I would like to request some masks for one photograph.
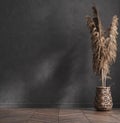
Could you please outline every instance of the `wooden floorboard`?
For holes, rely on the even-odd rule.
[[[111,115],[113,115],[118,116],[116,115],[115,114],[116,111],[112,110],[114,111],[103,112],[92,110],[86,110],[84,111],[83,111],[86,116],[91,123],[120,123],[120,121],[116,118]]]
[[[40,108],[10,108],[0,108],[0,123],[120,123],[120,109],[113,109],[112,111],[104,112],[100,112],[93,109],[59,109],[48,108],[50,109]]]
[[[80,109],[60,109],[59,116],[59,123],[89,123],[89,121],[88,120]]]
[[[59,117],[58,113],[59,115],[59,109],[37,109],[35,113],[34,111],[34,115],[33,113],[32,117],[29,118],[29,123],[58,123],[58,115]]]

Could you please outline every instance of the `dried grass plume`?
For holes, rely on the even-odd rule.
[[[118,18],[115,14],[112,19],[112,22],[108,31],[107,30],[105,34],[105,32],[102,25],[101,20],[99,16],[99,14],[95,6],[92,7],[93,11],[93,17],[88,16],[86,17],[87,23],[87,25],[90,31],[91,35],[91,40],[93,56],[93,70],[95,73],[95,74],[99,76],[102,81],[102,86],[106,86],[106,79],[109,78],[110,70],[110,66],[116,59],[117,45],[116,38],[117,40],[118,31],[117,33],[118,27]]]

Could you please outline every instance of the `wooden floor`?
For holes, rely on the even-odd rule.
[[[120,109],[113,109],[112,111],[106,112],[100,112],[96,111],[93,109],[52,109],[45,109],[35,108],[37,109],[31,108],[16,108],[12,109],[8,108],[9,109],[1,108],[0,111],[0,123],[120,123]]]

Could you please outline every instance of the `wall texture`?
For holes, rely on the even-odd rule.
[[[0,0],[0,106],[33,107],[44,107],[50,106],[55,107],[59,106],[72,107],[80,106],[78,107],[88,107],[93,106],[93,102],[95,94],[95,89],[97,85],[100,85],[100,83],[93,73],[92,68],[92,56],[90,44],[90,35],[86,25],[85,18],[86,15],[91,13],[92,0]],[[99,9],[102,20],[105,25],[105,28],[109,26],[113,15],[116,14],[120,17],[120,11],[119,0],[103,0],[99,1],[95,1]],[[118,55],[116,63],[112,66],[111,71],[112,80],[108,80],[108,85],[112,86],[112,92],[114,104],[115,107],[120,107],[120,68],[120,45],[118,37]]]

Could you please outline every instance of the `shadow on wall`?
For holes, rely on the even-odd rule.
[[[88,11],[84,6],[88,7],[89,3],[87,0],[83,1],[77,1],[79,0],[71,1],[55,0],[51,1],[47,0],[37,0],[35,1],[31,0],[27,1],[23,0],[3,1],[0,1],[0,42],[0,106],[33,107],[42,107],[47,106],[51,107],[58,106],[88,106],[92,105],[93,100],[94,96],[94,91],[96,84],[97,84],[91,69],[91,57],[90,42],[88,43],[89,38],[88,35],[87,28],[85,24],[84,17]]]

